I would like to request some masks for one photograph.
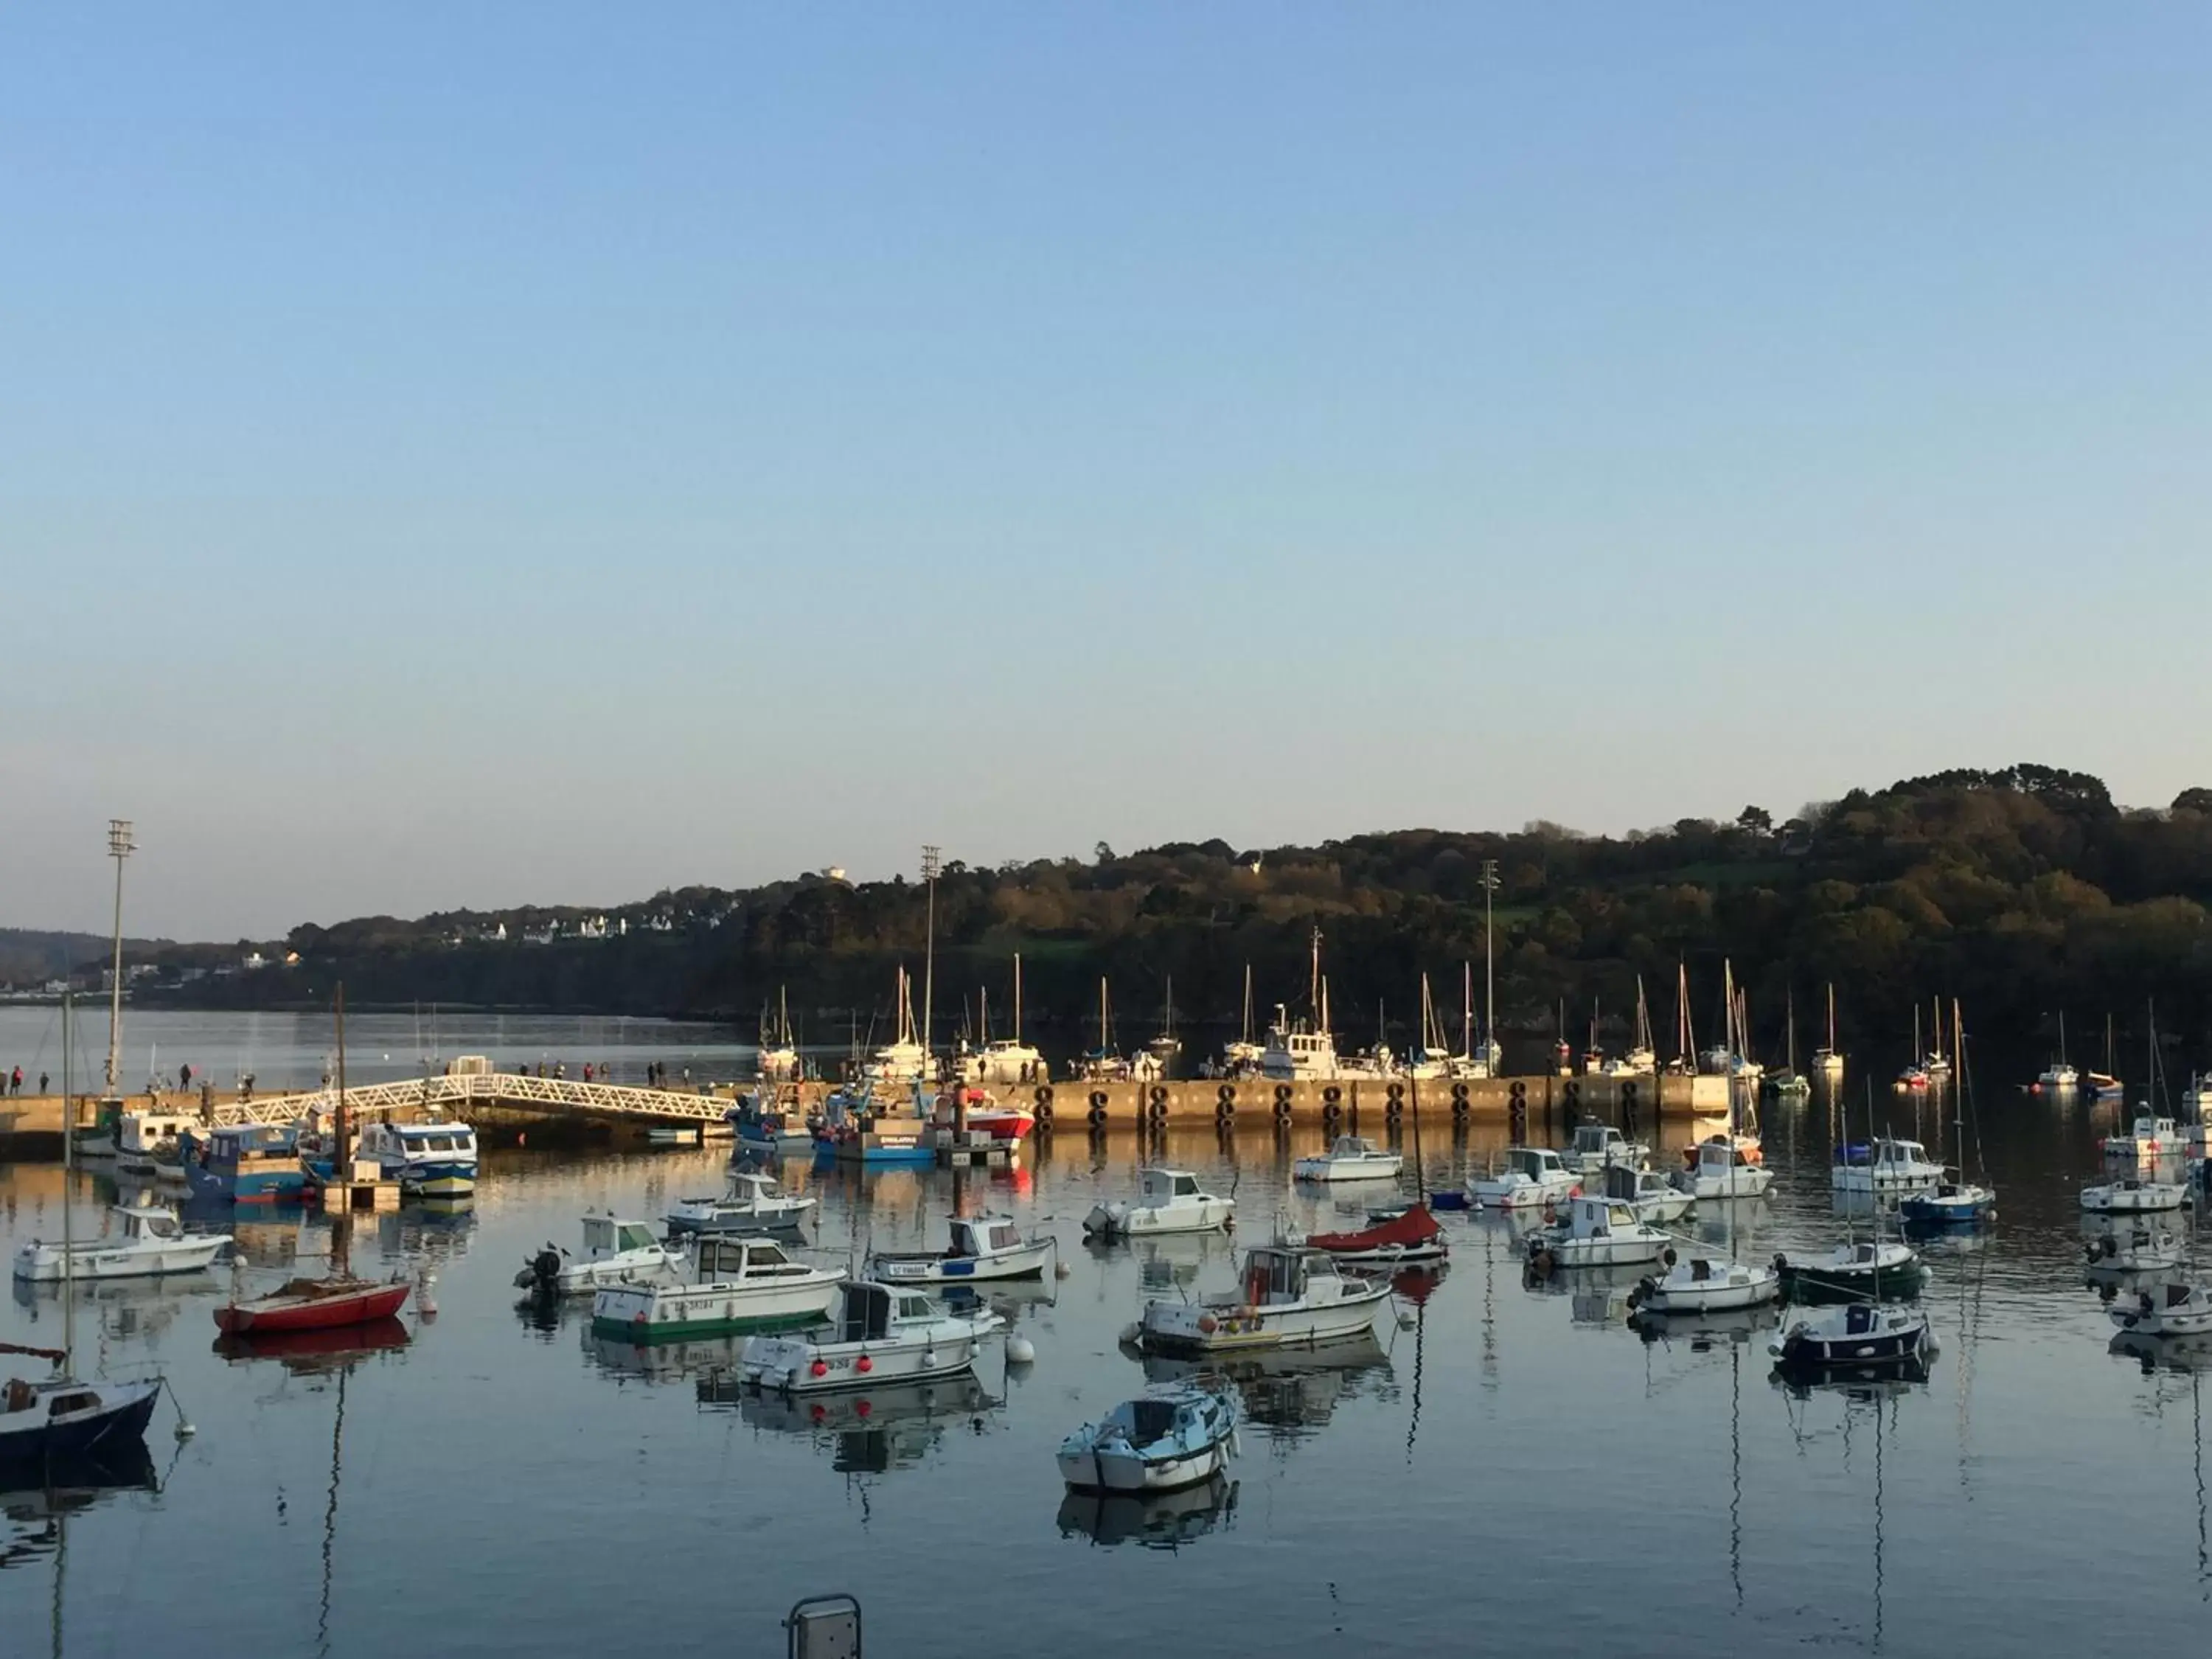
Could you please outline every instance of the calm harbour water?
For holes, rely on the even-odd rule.
[[[1139,1541],[1063,1492],[1051,1455],[1063,1434],[1142,1385],[1146,1369],[1115,1346],[1146,1295],[1229,1285],[1237,1244],[1215,1237],[1095,1251],[1079,1243],[1079,1216],[1098,1197],[1127,1194],[1147,1154],[1134,1138],[1060,1135],[1012,1174],[785,1172],[823,1204],[809,1237],[837,1261],[859,1244],[938,1246],[952,1206],[1001,1207],[1058,1231],[1072,1274],[1012,1304],[1037,1359],[1006,1376],[994,1354],[977,1389],[808,1412],[702,1401],[698,1381],[737,1341],[653,1355],[592,1340],[581,1304],[546,1329],[518,1307],[512,1279],[527,1249],[574,1241],[587,1206],[657,1219],[676,1197],[719,1187],[721,1153],[494,1154],[471,1209],[356,1220],[352,1261],[363,1272],[436,1270],[434,1319],[410,1305],[407,1344],[339,1368],[221,1358],[210,1316],[228,1275],[79,1293],[84,1366],[160,1363],[199,1432],[179,1446],[165,1403],[149,1437],[159,1489],[104,1496],[58,1530],[19,1494],[0,1502],[0,1652],[340,1655],[781,1651],[778,1620],[804,1594],[856,1593],[877,1656],[1102,1652],[1340,1655],[1581,1644],[1634,1652],[1786,1651],[1837,1645],[1901,1654],[2064,1650],[2190,1643],[2211,1606],[2200,1378],[2108,1352],[2112,1327],[2084,1280],[2075,1188],[2099,1164],[2090,1111],[2008,1093],[1984,1101],[1980,1137],[2003,1212],[1985,1237],[1933,1246],[1929,1291],[1944,1349],[1926,1385],[1793,1395],[1771,1382],[1763,1332],[1746,1341],[1644,1343],[1621,1318],[1626,1284],[1524,1286],[1512,1221],[1448,1214],[1453,1262],[1406,1328],[1386,1312],[1372,1344],[1253,1378],[1233,1503]],[[1774,1195],[1735,1209],[1736,1248],[1752,1258],[1833,1243],[1824,1106],[1768,1114]],[[1336,1214],[1291,1187],[1287,1163],[1320,1135],[1178,1132],[1164,1155],[1237,1194],[1247,1240]],[[58,1169],[0,1166],[0,1249],[58,1231]],[[325,1218],[282,1212],[239,1226],[259,1280],[331,1238]],[[1469,1142],[1424,1134],[1431,1182],[1458,1181],[1504,1139],[1484,1127]],[[52,1341],[61,1322],[52,1295],[0,1301],[0,1340]],[[97,1228],[112,1183],[79,1176],[76,1224]],[[1913,1109],[1883,1100],[1875,1111],[1909,1130]]]

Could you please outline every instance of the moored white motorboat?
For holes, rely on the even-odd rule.
[[[823,1321],[845,1276],[842,1269],[820,1267],[791,1259],[779,1242],[761,1237],[710,1235],[699,1238],[695,1276],[689,1280],[655,1279],[602,1285],[593,1293],[593,1332],[640,1345],[726,1334],[738,1331],[811,1325]]]
[[[2195,1336],[2212,1333],[2212,1297],[2203,1287],[2176,1279],[2143,1289],[2135,1298],[2115,1301],[2107,1310],[2112,1322],[2124,1330],[2148,1337]]]
[[[1769,1352],[1785,1370],[1819,1370],[1838,1368],[1869,1370],[1902,1367],[1933,1359],[1936,1345],[1926,1313],[1917,1307],[1884,1305],[1854,1300],[1822,1311],[1787,1316],[1768,1344]]]
[[[2037,1081],[2040,1088],[2054,1091],[2069,1091],[2078,1088],[2081,1080],[2078,1070],[2069,1063],[2060,1060],[2044,1069],[2039,1074]]]
[[[1153,1301],[1146,1306],[1135,1337],[1141,1348],[1152,1352],[1205,1352],[1322,1342],[1370,1330],[1375,1305],[1391,1294],[1388,1279],[1346,1278],[1327,1251],[1304,1246],[1281,1244],[1254,1247],[1248,1253],[1237,1289],[1207,1295],[1199,1301]]]
[[[1773,1172],[1761,1162],[1753,1162],[1750,1154],[1731,1138],[1716,1136],[1697,1144],[1695,1165],[1675,1177],[1677,1188],[1698,1201],[1759,1197],[1768,1191],[1773,1182]]]
[[[116,1158],[118,1176],[156,1175],[173,1169],[181,1179],[182,1139],[198,1122],[195,1116],[157,1111],[139,1110],[123,1113],[118,1122]]]
[[[1584,1177],[1598,1175],[1612,1165],[1640,1166],[1650,1159],[1650,1146],[1627,1139],[1618,1127],[1589,1118],[1577,1126],[1572,1144],[1561,1153],[1562,1162],[1570,1169]]]
[[[982,1340],[1004,1328],[1003,1318],[985,1305],[955,1311],[919,1290],[863,1280],[843,1285],[830,1322],[818,1330],[794,1335],[753,1337],[745,1343],[739,1359],[739,1376],[752,1386],[797,1393],[843,1389],[969,1371]]]
[[[1234,1391],[1187,1382],[1158,1385],[1066,1437],[1058,1451],[1058,1465],[1064,1481],[1076,1489],[1128,1494],[1174,1491],[1210,1480],[1235,1453],[1241,1408]]]
[[[1719,1146],[1731,1149],[1741,1154],[1741,1161],[1754,1165],[1764,1165],[1763,1142],[1756,1133],[1717,1133],[1681,1149],[1685,1168],[1695,1170],[1704,1156],[1704,1148],[1708,1146]]]
[[[733,1170],[726,1173],[725,1194],[719,1198],[699,1197],[681,1199],[664,1218],[671,1233],[733,1233],[795,1229],[806,1212],[815,1207],[815,1199],[784,1193],[774,1177],[757,1171]]]
[[[1876,1139],[1864,1161],[1846,1161],[1832,1164],[1832,1189],[1840,1193],[1896,1196],[1934,1188],[1944,1178],[1944,1166],[1929,1159],[1923,1145],[1917,1141],[1885,1137]]]
[[[868,1260],[869,1278],[888,1285],[935,1285],[1039,1277],[1057,1255],[1057,1240],[1047,1232],[1025,1237],[1010,1217],[987,1214],[951,1219],[950,1249],[937,1252],[875,1252]]]
[[[1401,1175],[1404,1163],[1400,1153],[1379,1148],[1370,1139],[1358,1135],[1340,1135],[1328,1152],[1300,1158],[1292,1164],[1294,1180],[1319,1182],[1382,1179],[1394,1181]]]
[[[515,1281],[518,1287],[563,1297],[589,1294],[606,1285],[648,1280],[673,1281],[681,1276],[688,1263],[684,1249],[655,1238],[648,1224],[606,1214],[587,1213],[582,1218],[582,1247],[575,1256],[550,1242],[527,1262]]]
[[[1761,1306],[1776,1299],[1780,1292],[1779,1276],[1771,1266],[1749,1266],[1723,1256],[1693,1255],[1678,1259],[1661,1275],[1646,1276],[1629,1295],[1629,1307],[1650,1315],[1721,1312]]]
[[[2083,1187],[2079,1196],[2081,1208],[2092,1213],[2120,1214],[2151,1213],[2181,1209],[2191,1201],[2188,1188],[2183,1184],[2128,1177],[2118,1181]]]
[[[1194,1173],[1181,1170],[1146,1169],[1139,1172],[1139,1194],[1134,1200],[1109,1200],[1095,1206],[1082,1222],[1085,1234],[1107,1238],[1223,1230],[1233,1224],[1235,1200],[1203,1191]]]
[[[1476,1207],[1509,1209],[1550,1206],[1564,1201],[1579,1190],[1579,1177],[1565,1166],[1559,1153],[1550,1148],[1516,1146],[1507,1148],[1504,1165],[1489,1174],[1468,1182],[1468,1198]]]
[[[1659,1261],[1672,1242],[1669,1235],[1643,1222],[1627,1202],[1584,1196],[1571,1200],[1559,1224],[1532,1233],[1527,1242],[1530,1264],[1540,1273],[1562,1268],[1639,1265]]]
[[[1680,1219],[1694,1209],[1696,1200],[1692,1194],[1680,1189],[1656,1170],[1614,1164],[1605,1170],[1605,1195],[1610,1199],[1629,1204],[1644,1223],[1655,1225]]]
[[[34,1238],[21,1247],[14,1257],[13,1277],[29,1283],[160,1277],[203,1271],[232,1249],[230,1235],[185,1232],[174,1209],[165,1204],[140,1203],[112,1206],[110,1212],[122,1221],[118,1236],[64,1244]]]
[[[2182,1155],[2188,1149],[2186,1141],[2172,1117],[2159,1116],[2147,1110],[2137,1115],[2128,1131],[2105,1137],[2100,1144],[2106,1157],[2142,1163]]]

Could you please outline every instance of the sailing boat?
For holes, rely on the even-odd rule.
[[[1905,1196],[1899,1202],[1899,1212],[1905,1222],[1920,1229],[1973,1226],[1990,1218],[1996,1212],[1995,1194],[1988,1186],[1967,1183],[1964,1166],[1966,1155],[1965,1115],[1972,1080],[1964,1056],[1962,1014],[1954,1000],[1952,1054],[1956,1057],[1960,1082],[1954,1105],[1954,1129],[1960,1159],[1958,1181],[1942,1180],[1933,1189]],[[1979,1146],[1977,1122],[1976,1146],[1978,1162]]]
[[[1422,1155],[1418,1073],[1409,1079],[1413,1146],[1412,1160],[1416,1181],[1416,1200],[1409,1206],[1370,1208],[1366,1228],[1351,1231],[1310,1235],[1307,1247],[1327,1252],[1340,1265],[1358,1274],[1394,1273],[1401,1269],[1441,1264],[1448,1255],[1449,1245],[1429,1206]]]
[[[1735,991],[1730,963],[1724,962],[1724,1001],[1729,1015],[1721,1046],[1712,1053],[1725,1056],[1736,1068],[1729,1073],[1729,1129],[1683,1149],[1685,1163],[1692,1171],[1703,1171],[1717,1162],[1737,1168],[1763,1165],[1764,1158],[1757,1117],[1758,1069],[1741,1059],[1746,1006]]]
[[[1844,1059],[1837,1042],[1834,987],[1832,981],[1826,986],[1827,1019],[1826,1045],[1817,1049],[1814,1057],[1814,1066],[1832,1085],[1841,1079],[1844,1068]]]
[[[1083,1071],[1085,1078],[1092,1081],[1122,1080],[1130,1077],[1132,1069],[1127,1059],[1114,1051],[1112,1044],[1108,980],[1102,974],[1099,989],[1099,1042],[1097,1047],[1084,1056]]]
[[[1265,1046],[1254,1041],[1254,1000],[1252,969],[1249,961],[1245,965],[1241,1033],[1239,1040],[1224,1045],[1222,1068],[1225,1074],[1234,1076],[1256,1070],[1261,1065],[1265,1054]]]
[[[1931,1085],[1931,1072],[1922,1057],[1920,1016],[1916,1001],[1914,1012],[1914,1032],[1911,1052],[1916,1058],[1899,1072],[1893,1086],[1896,1092],[1901,1093],[1926,1091]]]
[[[1648,1004],[1641,974],[1637,976],[1636,1035],[1634,1043],[1624,1055],[1606,1061],[1602,1068],[1604,1075],[1620,1077],[1649,1076],[1656,1074],[1657,1065],[1653,1042]]]
[[[873,1052],[862,1069],[862,1080],[870,1089],[900,1094],[922,1080],[929,1073],[929,1054],[918,1037],[913,1005],[911,977],[902,965],[896,970],[895,993],[897,1028],[893,1042]]]
[[[1166,977],[1164,1018],[1161,1031],[1147,1042],[1144,1058],[1139,1063],[1146,1078],[1163,1078],[1167,1075],[1172,1061],[1180,1052],[1182,1045],[1174,1030],[1174,1012],[1172,997],[1172,975]]]
[[[2118,1099],[2124,1096],[2124,1087],[2116,1076],[2116,1056],[2112,1015],[2108,1012],[2106,1024],[2104,1071],[2090,1071],[2084,1079],[2091,1093],[2097,1100]]]
[[[1340,1069],[1329,1022],[1327,988],[1320,971],[1321,931],[1317,927],[1312,931],[1310,1006],[1314,1011],[1314,1022],[1291,1020],[1285,1006],[1279,1004],[1261,1062],[1261,1074],[1270,1079],[1329,1081],[1338,1077]]]
[[[2039,1074],[2037,1085],[2041,1089],[2070,1092],[2078,1087],[2081,1079],[2077,1070],[2066,1059],[2065,1013],[2062,1008],[2058,1016],[2058,1054],[2057,1060]]]
[[[1010,1037],[994,1039],[989,1036],[987,1011],[981,1015],[981,1048],[963,1057],[962,1073],[964,1081],[975,1084],[1008,1085],[1042,1083],[1047,1078],[1047,1066],[1040,1052],[1023,1039],[1024,993],[1021,956],[1017,952],[1012,958],[1013,1029]]]
[[[349,1224],[343,1213],[333,1229],[338,1255],[331,1275],[322,1279],[293,1278],[269,1294],[252,1299],[238,1298],[213,1311],[217,1328],[228,1335],[319,1330],[367,1324],[394,1316],[406,1299],[410,1285],[402,1278],[386,1282],[365,1281],[353,1277],[343,1254]],[[337,1054],[337,1092],[332,1143],[334,1173],[350,1174],[356,1159],[347,1116],[343,991],[342,982],[336,989]]]
[[[58,1351],[0,1341],[0,1355],[13,1354],[49,1361],[55,1373],[43,1382],[11,1378],[0,1387],[0,1468],[52,1468],[64,1460],[115,1451],[126,1455],[134,1446],[143,1456],[143,1437],[163,1382],[159,1380],[125,1383],[81,1381],[74,1375],[75,1287],[71,1209],[74,1169],[73,1134],[64,1134],[62,1207],[64,1346]],[[65,992],[62,1006],[63,1093],[68,1115],[75,1115],[71,1031],[72,998]]]
[[[1794,1012],[1794,994],[1792,990],[1787,998],[1786,1057],[1784,1067],[1765,1076],[1763,1085],[1768,1091],[1780,1097],[1802,1097],[1810,1093],[1810,1081],[1797,1071]]]
[[[757,1058],[759,1080],[765,1082],[789,1081],[799,1074],[799,1057],[792,1031],[787,1008],[787,988],[779,986],[777,1019],[771,1027],[763,1007]]]

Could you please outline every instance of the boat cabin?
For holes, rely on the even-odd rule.
[[[750,1280],[807,1276],[816,1270],[793,1260],[777,1242],[763,1238],[720,1235],[701,1235],[696,1244],[697,1274],[701,1282],[742,1279]]]
[[[1644,1229],[1641,1220],[1630,1205],[1607,1198],[1578,1197],[1571,1201],[1564,1231],[1567,1237],[1577,1238],[1598,1238],[1620,1235],[1635,1235]]]
[[[1254,1248],[1248,1252],[1239,1288],[1231,1299],[1252,1307],[1293,1305],[1313,1299],[1313,1292],[1326,1286],[1333,1290],[1340,1282],[1334,1262],[1324,1251],[1289,1246],[1271,1245]]]
[[[183,1237],[183,1228],[175,1211],[165,1205],[129,1206],[113,1206],[113,1212],[121,1218],[123,1236],[125,1239],[173,1240]]]
[[[123,1114],[117,1131],[118,1149],[125,1153],[148,1153],[175,1148],[186,1131],[197,1126],[198,1119],[185,1115],[157,1112],[135,1111]]]
[[[757,1203],[765,1200],[775,1200],[786,1196],[775,1176],[759,1172],[745,1170],[731,1170],[726,1178],[726,1196],[731,1200],[740,1203]]]
[[[474,1157],[477,1150],[472,1127],[464,1122],[447,1121],[428,1123],[386,1124],[383,1126],[396,1149],[411,1162],[437,1161],[455,1157]],[[365,1131],[364,1145],[368,1138]]]
[[[204,1160],[210,1167],[222,1170],[240,1170],[260,1168],[295,1168],[297,1158],[290,1132],[282,1126],[257,1122],[216,1127],[210,1132]]]
[[[1579,1158],[1608,1161],[1630,1155],[1631,1144],[1616,1127],[1595,1121],[1585,1121],[1577,1126],[1571,1151]]]
[[[1715,1139],[1699,1142],[1698,1149],[1698,1170],[1702,1173],[1715,1173],[1753,1167],[1753,1161],[1743,1148],[1734,1142]]]
[[[1653,1170],[1634,1168],[1619,1162],[1607,1165],[1605,1196],[1609,1200],[1632,1201],[1646,1197],[1674,1195],[1675,1192],[1664,1177]]]
[[[659,1249],[659,1242],[647,1224],[607,1216],[586,1215],[583,1219],[584,1255],[586,1261],[598,1261],[629,1252]]]
[[[1023,1242],[1017,1224],[1010,1218],[995,1215],[971,1218],[955,1218],[951,1224],[951,1248],[948,1253],[953,1258],[980,1258],[1018,1248]]]
[[[877,1342],[889,1340],[894,1325],[925,1322],[942,1316],[942,1309],[930,1297],[911,1291],[900,1290],[872,1282],[862,1281],[847,1285],[843,1290],[840,1315],[836,1322],[838,1340],[848,1343]]]
[[[1506,1166],[1509,1171],[1522,1174],[1536,1182],[1558,1181],[1572,1178],[1559,1153],[1549,1148],[1514,1147],[1507,1150]]]
[[[1139,1172],[1139,1200],[1141,1204],[1151,1206],[1164,1204],[1177,1199],[1197,1199],[1204,1196],[1196,1175],[1191,1171],[1162,1169],[1147,1169]]]
[[[1380,1156],[1375,1144],[1365,1137],[1352,1135],[1340,1135],[1333,1145],[1328,1157],[1340,1159],[1367,1159]]]

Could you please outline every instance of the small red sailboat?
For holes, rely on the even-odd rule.
[[[372,1282],[345,1278],[290,1279],[269,1296],[236,1302],[215,1310],[216,1323],[228,1334],[314,1330],[365,1324],[393,1316],[404,1303],[411,1287],[406,1281]]]
[[[1387,1216],[1370,1215],[1370,1225],[1358,1231],[1310,1235],[1307,1245],[1328,1252],[1344,1266],[1398,1267],[1443,1260],[1448,1252],[1440,1225],[1425,1202],[1418,1202],[1406,1209]]]

